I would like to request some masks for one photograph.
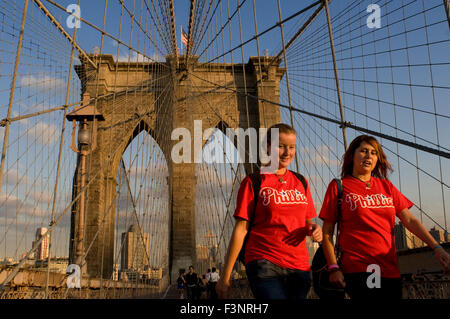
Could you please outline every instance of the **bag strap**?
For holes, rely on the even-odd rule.
[[[304,187],[305,195],[307,195],[307,185],[308,187],[306,180],[304,176],[297,172],[291,171],[290,169],[290,172],[294,174],[297,178],[302,183]]]
[[[249,226],[248,231],[249,232],[254,220],[255,216],[255,215],[259,193],[262,181],[261,176],[259,171],[257,171],[248,175],[252,183],[252,186],[254,194],[254,202],[253,213],[249,222]]]
[[[337,185],[337,213],[338,211],[337,220],[337,228],[336,243],[335,247],[336,250],[340,249],[339,240],[338,240],[340,232],[340,226],[342,211],[342,206],[343,188],[342,181],[340,178],[336,178],[334,179]]]

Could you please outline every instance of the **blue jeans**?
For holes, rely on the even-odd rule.
[[[246,266],[246,271],[250,286],[254,296],[257,299],[306,299],[307,294],[311,286],[311,273],[308,271],[304,271],[280,267],[264,259],[249,262]]]

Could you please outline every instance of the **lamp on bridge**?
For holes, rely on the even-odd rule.
[[[84,249],[83,245],[84,239],[84,227],[85,205],[85,198],[86,164],[86,156],[93,152],[95,150],[97,141],[97,120],[104,121],[103,115],[96,109],[95,105],[90,104],[90,95],[86,92],[83,96],[82,106],[76,107],[73,111],[66,115],[67,120],[72,121],[73,130],[72,131],[72,142],[71,149],[75,152],[80,154],[80,179],[78,185],[78,192],[81,192],[79,202],[78,230],[76,238],[75,261],[83,271],[83,261]],[[76,130],[76,122],[79,121],[78,136],[78,147],[75,142]],[[92,124],[92,128],[88,127]]]

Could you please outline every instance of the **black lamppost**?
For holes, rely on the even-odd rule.
[[[73,130],[72,131],[72,142],[71,149],[75,152],[80,154],[80,178],[78,191],[81,191],[79,202],[78,231],[76,238],[75,259],[75,263],[79,265],[81,270],[83,269],[82,265],[84,250],[84,237],[85,215],[85,192],[84,188],[86,183],[86,156],[90,154],[96,149],[97,141],[97,127],[96,120],[104,121],[103,115],[96,109],[95,105],[90,104],[90,95],[86,92],[83,96],[83,101],[81,106],[77,107],[70,113],[66,115],[67,120],[72,121]],[[78,146],[76,142],[76,122],[79,121],[78,130]],[[91,124],[92,128],[90,129]]]

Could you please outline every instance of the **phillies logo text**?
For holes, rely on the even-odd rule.
[[[293,190],[285,190],[279,191],[270,187],[263,187],[260,192],[260,197],[263,197],[262,205],[266,206],[270,203],[271,197],[276,204],[308,204],[306,196],[302,193],[295,189]]]

